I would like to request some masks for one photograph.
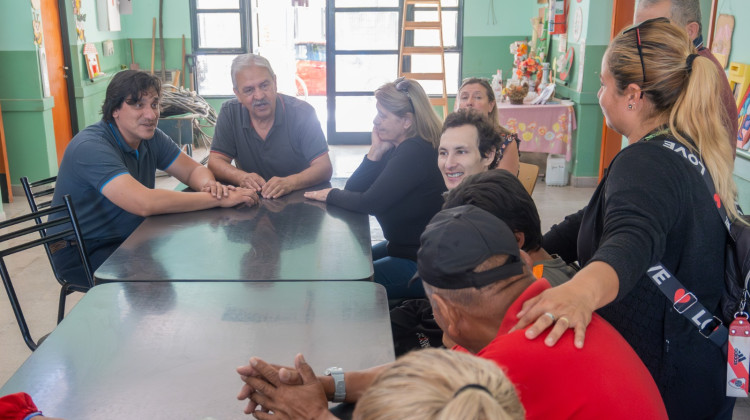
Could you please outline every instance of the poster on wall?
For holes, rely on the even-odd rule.
[[[81,0],[72,0],[74,18],[75,22],[77,37],[78,41],[82,42],[86,42],[84,28],[84,24],[86,20],[86,15],[82,13],[81,8]]]
[[[717,20],[711,51],[723,68],[726,68],[728,63],[728,58],[731,51],[731,43],[732,35],[735,23],[734,16],[726,14],[720,14]]]
[[[32,25],[34,37],[34,42],[37,47],[41,47],[43,44],[43,33],[41,16],[40,7],[40,0],[31,0],[32,16]]]
[[[739,127],[737,141],[737,147],[746,149],[750,148],[750,88],[749,86],[742,100],[739,110]]]

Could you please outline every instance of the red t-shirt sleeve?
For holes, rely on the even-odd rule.
[[[29,415],[35,413],[42,414],[38,409],[29,395],[23,392],[12,394],[0,397],[0,420],[23,420]]]

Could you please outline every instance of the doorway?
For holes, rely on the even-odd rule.
[[[326,124],[328,113],[326,102],[327,85],[326,74],[327,70],[326,51],[326,0],[294,0],[290,3],[273,0],[257,0],[252,9],[252,19],[255,45],[252,50],[270,61],[276,74],[278,91],[305,101],[314,107],[324,133],[326,133]]]
[[[60,4],[58,0],[41,0],[41,14],[43,31],[45,58],[49,83],[49,92],[45,92],[45,96],[54,96],[54,105],[52,112],[58,166],[62,159],[65,149],[73,136],[73,123],[69,93],[68,78],[70,74],[69,67],[65,62],[65,55],[69,56],[69,48],[66,47],[67,41],[63,42],[67,37],[63,32],[61,14]]]

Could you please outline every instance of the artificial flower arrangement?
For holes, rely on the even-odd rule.
[[[535,80],[537,74],[541,68],[541,61],[538,57],[529,55],[529,44],[525,41],[515,41],[510,46],[510,51],[514,58],[514,77],[518,79],[526,78],[530,80]]]

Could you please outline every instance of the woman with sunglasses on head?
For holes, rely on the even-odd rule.
[[[585,330],[595,309],[623,335],[649,369],[659,388],[671,419],[731,419],[734,399],[725,397],[726,353],[702,334],[710,335],[716,326],[710,316],[702,331],[680,313],[685,310],[678,298],[675,306],[646,274],[649,268],[660,262],[712,313],[721,317],[720,299],[724,288],[724,261],[727,231],[701,174],[686,157],[700,157],[731,220],[739,217],[735,207],[737,189],[732,179],[733,159],[723,122],[718,69],[709,59],[697,55],[685,32],[664,18],[649,20],[621,32],[610,44],[602,61],[599,101],[608,125],[628,138],[630,144],[615,157],[587,207],[555,227],[546,235],[543,245],[550,252],[563,253],[584,266],[569,282],[551,289],[524,305],[517,328],[529,326],[525,335],[532,340],[552,326],[544,341],[552,347],[565,332],[564,340],[574,339],[577,346],[583,347]]]
[[[399,78],[394,82],[385,84],[375,91],[377,113],[373,121],[372,144],[362,163],[348,180],[344,189],[326,189],[304,193],[305,197],[335,205],[353,211],[375,215],[382,228],[385,241],[373,246],[372,252],[375,282],[385,285],[389,298],[425,297],[421,282],[408,283],[416,271],[416,254],[420,244],[419,238],[426,225],[442,206],[442,193],[446,190],[441,173],[435,163],[437,159],[437,149],[441,132],[441,123],[422,87],[414,80]]]
[[[473,109],[487,116],[494,124],[497,129],[500,133],[503,140],[498,150],[497,168],[507,170],[513,174],[518,174],[519,170],[519,150],[520,140],[516,134],[509,131],[500,125],[498,118],[495,93],[487,80],[479,78],[467,78],[462,83],[458,93],[457,102],[457,109],[464,109],[466,108]]]

